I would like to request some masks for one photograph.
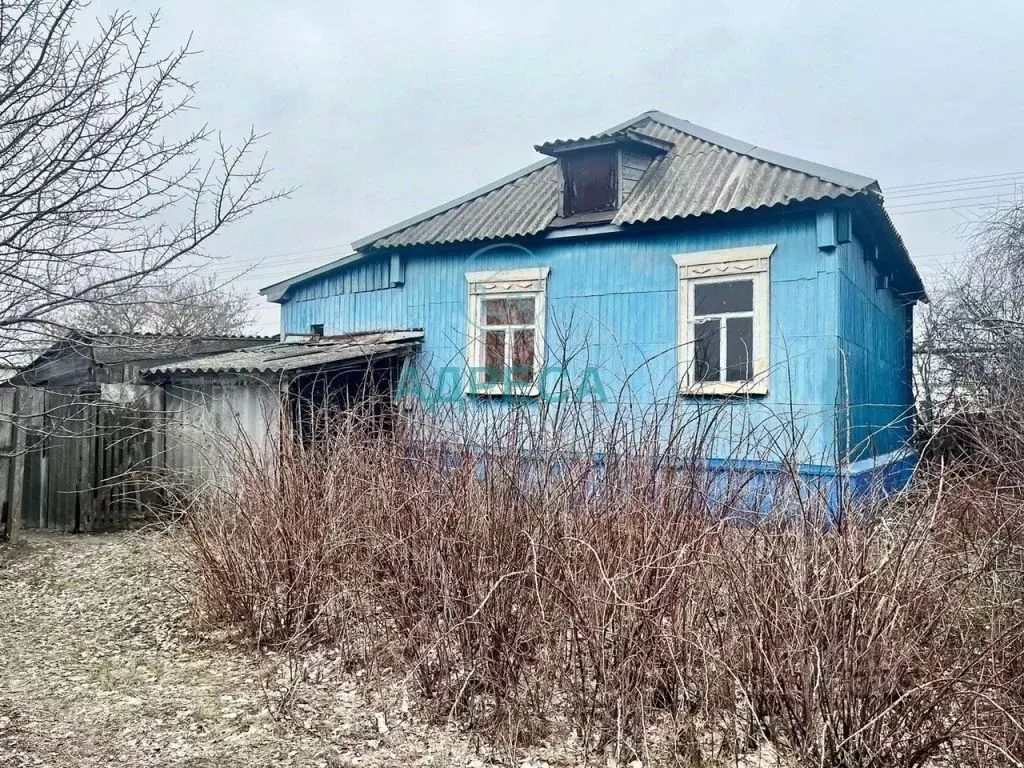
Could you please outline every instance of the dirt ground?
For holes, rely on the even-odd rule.
[[[0,767],[13,768],[24,766],[322,766],[487,765],[490,761],[475,751],[469,739],[455,729],[425,723],[403,699],[400,685],[385,691],[368,690],[357,673],[344,672],[328,652],[309,657],[298,665],[272,653],[256,653],[201,627],[188,610],[186,571],[175,538],[167,533],[132,533],[88,536],[29,534],[18,546],[0,551]],[[394,703],[382,724],[377,715],[381,694]]]

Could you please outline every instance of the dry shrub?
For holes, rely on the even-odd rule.
[[[972,485],[969,497],[945,468],[923,471],[916,489],[891,501],[876,501],[835,523],[826,500],[834,488],[807,488],[790,472],[766,484],[740,472],[709,472],[692,440],[651,450],[658,420],[628,430],[615,423],[580,451],[578,437],[563,443],[525,415],[509,412],[489,425],[473,424],[484,451],[449,436],[466,433],[413,417],[398,418],[385,431],[353,414],[339,418],[330,434],[290,446],[272,466],[248,455],[231,484],[187,515],[203,607],[209,614],[242,628],[257,642],[292,647],[329,642],[349,648],[354,663],[401,665],[440,718],[452,717],[511,746],[537,740],[553,728],[575,727],[588,751],[666,759],[665,750],[689,764],[743,752],[767,743],[806,766],[919,766],[939,760],[961,765],[1020,765],[1024,711],[1019,559],[1024,505],[990,477],[957,478]]]
[[[356,596],[347,589],[349,581],[346,576],[353,548],[358,547],[358,530],[343,513],[360,489],[353,479],[328,470],[322,463],[309,461],[301,449],[288,450],[274,466],[254,452],[244,451],[242,460],[233,463],[235,484],[228,492],[211,495],[204,504],[190,509],[186,516],[202,605],[210,618],[241,626],[259,645],[300,645],[342,639],[357,603]]]
[[[1020,641],[1020,637],[990,637],[973,613],[981,606],[972,599],[978,572],[934,539],[937,509],[931,505],[931,514],[917,514],[894,529],[881,524],[846,525],[832,532],[807,527],[764,525],[731,532],[713,576],[721,586],[722,609],[711,655],[721,658],[735,679],[738,695],[734,720],[746,738],[784,745],[812,765],[867,766],[914,766],[965,747],[964,739],[985,738],[974,726],[987,697],[996,696],[1012,709],[1020,703],[1002,695],[987,652]]]

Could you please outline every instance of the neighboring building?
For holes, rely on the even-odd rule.
[[[57,342],[0,386],[0,534],[10,529],[13,515],[24,527],[77,531],[116,528],[142,516],[153,495],[143,478],[165,466],[162,393],[142,380],[142,369],[185,358],[267,344],[271,339],[263,337],[218,336],[182,337],[147,334],[76,334]]]
[[[418,348],[424,334],[417,330],[382,333],[355,334],[325,338],[317,336],[163,363],[143,371],[147,382],[158,386],[163,395],[164,440],[166,445],[164,463],[192,485],[200,485],[230,476],[233,462],[254,452],[271,457],[286,437],[307,434],[312,414],[325,417],[358,401],[373,399],[373,394],[393,392],[404,360]]]
[[[230,482],[232,461],[258,454],[271,457],[284,438],[301,434],[309,413],[346,407],[376,390],[391,395],[404,360],[417,349],[423,334],[415,330],[390,333],[304,338],[282,343],[271,337],[207,336],[177,337],[143,334],[73,336],[56,343],[0,387],[0,538],[18,521],[21,527],[77,531],[114,529],[130,525],[164,503],[169,488],[201,489],[212,483]]]
[[[684,416],[708,408],[729,415],[717,422],[711,459],[754,460],[764,469],[795,456],[806,474],[867,473],[905,468],[912,424],[911,359],[913,305],[926,299],[922,283],[885,209],[876,180],[766,150],[659,112],[650,112],[591,137],[540,144],[541,161],[450,202],[357,241],[352,255],[263,289],[264,296],[281,305],[282,334],[338,334],[422,327],[424,335],[416,366],[434,395],[454,379],[440,372],[458,370],[456,394],[468,409],[501,409],[511,394],[542,399],[565,373],[571,383],[584,375],[582,358],[613,402],[674,402]]]

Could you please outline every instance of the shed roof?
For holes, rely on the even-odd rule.
[[[281,373],[313,369],[357,359],[390,357],[410,350],[421,342],[424,336],[422,329],[369,332],[297,342],[283,342],[164,364],[147,369],[144,373],[155,374]]]
[[[46,382],[66,384],[85,383],[93,367],[108,368],[130,365],[146,366],[169,360],[201,356],[267,343],[276,337],[245,335],[171,335],[148,333],[102,333],[96,334],[77,332],[56,341],[9,380],[13,385],[36,385]]]

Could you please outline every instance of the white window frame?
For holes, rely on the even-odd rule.
[[[465,276],[468,287],[467,358],[470,368],[465,387],[466,394],[496,396],[537,396],[544,363],[546,312],[546,288],[550,266],[509,270],[494,270],[467,272]],[[512,382],[510,376],[504,375],[502,384],[486,387],[474,379],[486,365],[486,355],[481,331],[484,326],[481,310],[482,300],[487,297],[516,298],[534,298],[534,379],[528,385],[524,382]],[[506,366],[510,363],[510,347],[512,335],[507,333],[505,358]]]
[[[741,394],[766,395],[769,387],[770,311],[770,260],[777,244],[753,246],[673,255],[678,271],[678,380],[680,393],[687,395],[734,395]],[[694,333],[693,294],[694,286],[699,283],[731,282],[744,276],[753,280],[753,324],[752,379],[740,382],[698,382],[694,376]],[[724,357],[720,365],[726,365]]]

